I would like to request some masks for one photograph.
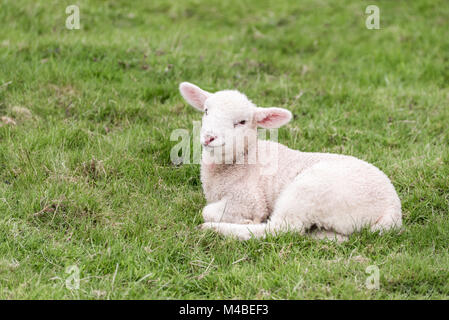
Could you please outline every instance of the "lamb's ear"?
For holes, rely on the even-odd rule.
[[[290,121],[292,117],[291,111],[281,108],[277,108],[273,107],[271,108],[257,108],[255,116],[256,122],[257,120],[257,125],[263,128],[278,128],[284,125]]]
[[[186,101],[191,105],[197,109],[201,111],[204,111],[204,103],[207,98],[212,94],[208,92],[203,90],[197,86],[188,82],[183,82],[179,85],[179,89],[181,94]]]

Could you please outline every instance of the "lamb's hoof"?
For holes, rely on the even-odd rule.
[[[212,229],[212,228],[211,224],[206,222],[206,223],[201,224],[196,227],[199,230],[208,230]]]

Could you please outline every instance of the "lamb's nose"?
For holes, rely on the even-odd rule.
[[[207,146],[208,145],[213,141],[217,138],[216,137],[208,135],[205,138],[204,144]]]

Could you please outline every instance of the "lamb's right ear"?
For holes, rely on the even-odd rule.
[[[182,82],[179,87],[180,92],[184,99],[191,105],[197,109],[201,111],[204,111],[204,106],[205,100],[212,94],[208,92],[203,90],[197,86],[188,82]]]

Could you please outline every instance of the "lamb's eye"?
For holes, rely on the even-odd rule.
[[[242,120],[236,123],[234,123],[234,127],[239,126],[237,125],[242,125],[246,124],[246,120]]]

